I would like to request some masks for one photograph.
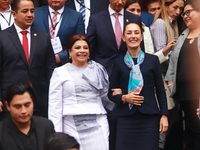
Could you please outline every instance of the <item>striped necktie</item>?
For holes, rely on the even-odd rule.
[[[83,20],[85,24],[85,5],[84,0],[80,0],[80,4],[81,2],[79,12],[82,14]]]

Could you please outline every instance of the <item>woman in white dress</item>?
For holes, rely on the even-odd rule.
[[[63,132],[68,134],[72,136],[79,142],[80,146],[80,150],[109,150],[108,146],[109,128],[106,113],[105,107],[110,110],[114,107],[114,103],[111,102],[107,97],[108,88],[109,84],[108,77],[107,73],[103,66],[93,61],[89,60],[89,42],[88,38],[84,35],[80,34],[73,34],[67,42],[67,49],[69,54],[69,58],[70,62],[62,66],[55,69],[53,73],[50,81],[49,96],[49,104],[48,115],[49,119],[53,121],[55,128],[56,132]]]

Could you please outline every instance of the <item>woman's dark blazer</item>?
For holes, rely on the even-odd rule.
[[[110,77],[110,86],[108,95],[109,99],[116,103],[117,104],[117,108],[118,116],[125,116],[134,114],[134,112],[138,109],[141,113],[146,114],[155,114],[168,115],[167,105],[167,101],[163,82],[160,65],[159,61],[157,56],[145,53],[145,57],[143,62],[140,66],[141,71],[143,76],[144,84],[143,88],[140,94],[142,96],[144,96],[144,101],[142,105],[138,106],[134,105],[132,109],[130,111],[127,103],[124,104],[121,100],[122,95],[123,93],[123,95],[128,93],[128,86],[129,76],[131,69],[127,67],[125,63],[124,62],[124,57],[120,57],[116,59],[114,64],[112,73]],[[122,89],[122,90],[122,94],[118,95],[114,96],[113,97],[111,89],[115,89],[113,88],[118,88]],[[160,110],[159,110],[156,99],[155,95],[155,91],[157,91],[157,97],[160,108]]]

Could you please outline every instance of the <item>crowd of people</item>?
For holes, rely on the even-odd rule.
[[[199,114],[200,80],[199,76],[200,72],[200,0],[49,0],[45,1],[29,0],[0,0],[0,150],[125,150],[183,150],[185,147],[192,150],[200,150],[200,125]]]

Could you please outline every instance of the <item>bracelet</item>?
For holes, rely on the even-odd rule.
[[[169,87],[174,83],[172,83],[167,86]]]
[[[126,102],[126,95],[122,96],[124,97],[124,105]]]

